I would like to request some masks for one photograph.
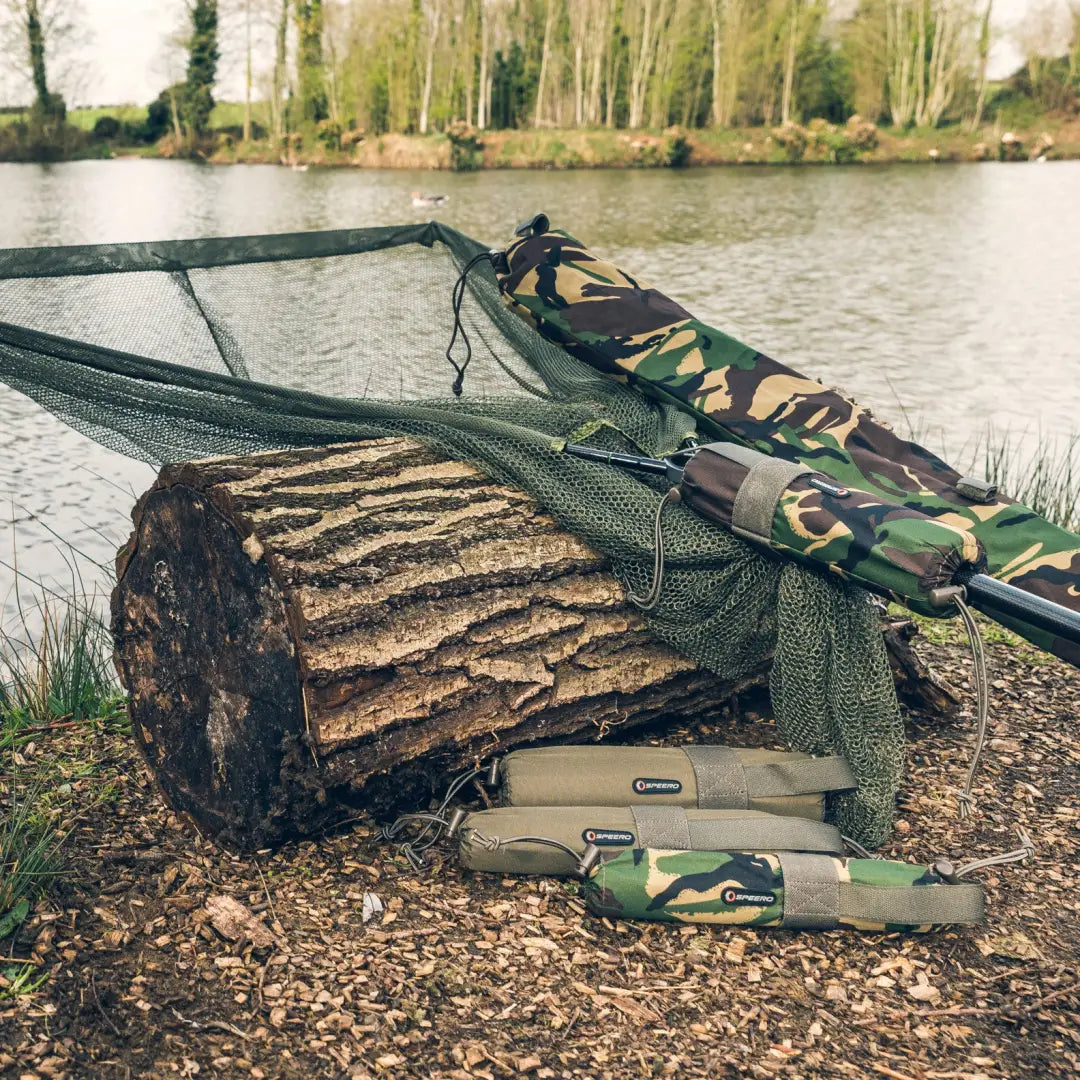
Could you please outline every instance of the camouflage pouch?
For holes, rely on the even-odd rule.
[[[662,804],[710,810],[752,809],[780,815],[823,820],[826,793],[856,788],[856,782],[846,761],[838,757],[813,758],[806,754],[705,745],[692,745],[681,748],[638,746],[556,746],[516,751],[501,760],[498,767],[502,804],[512,806],[612,806]]]
[[[834,826],[804,818],[782,817],[754,810],[702,810],[663,805],[630,807],[580,806],[533,807],[503,807],[469,814],[458,828],[460,864],[468,869],[493,872],[567,876],[575,873],[578,859],[589,843],[605,851],[635,847],[689,850],[781,850],[843,853],[842,838]]]
[[[948,881],[936,868],[872,859],[850,859],[820,854],[792,853],[747,854],[734,852],[633,849],[597,861],[582,887],[586,906],[594,914],[607,917],[678,922],[825,930],[839,928],[864,930],[927,932],[944,925],[981,924],[984,913],[984,894],[980,884]]]

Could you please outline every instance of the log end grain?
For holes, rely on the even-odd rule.
[[[303,705],[294,645],[288,633],[284,599],[260,554],[200,492],[178,485],[152,490],[137,508],[135,532],[122,559],[123,572],[113,600],[113,627],[119,669],[129,692],[134,738],[171,806],[194,817],[201,828],[225,841],[252,847],[274,838],[297,809],[297,792],[288,790],[291,760],[301,753]]]

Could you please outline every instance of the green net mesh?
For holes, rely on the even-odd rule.
[[[641,596],[651,584],[654,554],[653,521],[665,484],[558,453],[555,442],[570,437],[599,446],[663,456],[694,436],[693,419],[594,371],[550,344],[502,307],[492,271],[484,261],[470,274],[461,317],[475,350],[460,400],[449,393],[454,373],[443,354],[451,329],[450,289],[465,263],[484,248],[446,226],[433,225],[283,236],[0,252],[0,379],[101,444],[152,463],[397,435],[417,437],[527,492],[569,529],[606,555],[628,589]],[[840,827],[862,843],[877,844],[888,834],[903,761],[903,731],[875,607],[863,591],[768,556],[677,505],[664,513],[665,579],[659,604],[647,616],[654,633],[725,680],[746,674],[774,653],[770,689],[778,726],[790,747],[813,753],[838,752],[848,757],[861,786],[837,808]]]

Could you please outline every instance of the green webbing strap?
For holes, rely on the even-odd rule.
[[[688,821],[691,850],[745,850],[749,851],[772,850],[843,853],[843,841],[839,832],[834,826],[809,819],[770,815],[766,818],[752,818],[702,821],[692,820]],[[657,846],[647,841],[642,841],[642,846]]]
[[[661,847],[676,850],[689,850],[694,847],[691,830],[684,808],[668,805],[657,805],[653,806],[634,806],[630,808],[634,819],[637,837],[636,847]]]
[[[702,809],[744,809],[749,807],[749,797],[746,772],[739,755],[731,748],[719,746],[694,745],[683,748],[695,774],[698,807]]]
[[[840,912],[849,919],[880,924],[980,924],[984,917],[984,895],[982,887],[974,882],[933,886],[899,886],[888,888],[840,882]]]
[[[839,926],[841,920],[883,925],[909,925],[968,924],[981,922],[984,914],[984,895],[981,886],[973,883],[934,885],[877,886],[840,881],[836,862],[828,856],[798,853],[778,852],[777,856],[783,877],[784,903],[782,926],[792,929],[831,929]]]
[[[847,761],[840,757],[823,757],[768,764],[746,766],[748,790],[757,797],[770,797],[853,789],[858,786]]]
[[[782,926],[793,929],[831,929],[838,925],[841,912],[838,877],[836,863],[830,858],[801,853],[779,852],[778,857],[783,878],[784,898]]]
[[[705,820],[689,819],[684,808],[662,805],[637,805],[630,808],[635,822],[636,846],[644,848],[682,850],[781,850],[844,853],[842,836],[834,826],[808,819],[768,815]]]
[[[733,503],[731,519],[732,531],[740,538],[761,543],[769,543],[776,508],[783,494],[798,477],[812,474],[815,470],[804,465],[773,457],[763,457],[759,451],[729,442],[716,442],[701,447],[697,453],[709,452],[733,461],[748,468],[748,473],[739,488]]]
[[[751,798],[782,797],[855,788],[856,782],[846,759],[836,757],[813,758],[764,765],[744,765],[737,752],[727,747],[708,745],[694,745],[683,748],[695,773],[699,809],[748,809]]]

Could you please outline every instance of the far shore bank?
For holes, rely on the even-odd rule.
[[[660,132],[601,129],[504,130],[470,133],[463,148],[461,134],[406,135],[392,134],[360,139],[343,149],[331,149],[320,143],[292,145],[285,154],[267,142],[247,142],[222,137],[206,159],[214,163],[282,163],[303,166],[342,166],[412,170],[634,168],[739,165],[809,165],[918,162],[928,163],[1000,160],[1080,159],[1080,120],[1062,121],[1032,130],[1002,131],[989,126],[972,133],[958,128],[896,131],[856,120],[840,126],[817,121],[801,126],[687,130],[675,128]]]
[[[946,128],[901,130],[877,126],[855,118],[841,126],[813,120],[808,125],[717,129],[670,128],[661,132],[606,129],[546,129],[478,131],[461,127],[448,133],[367,135],[346,131],[329,140],[324,133],[291,134],[283,147],[269,139],[243,141],[233,130],[212,132],[193,155],[179,153],[169,137],[153,145],[132,146],[110,143],[90,143],[70,158],[165,158],[189,156],[215,164],[278,164],[295,167],[348,167],[412,170],[647,168],[736,165],[799,165],[1030,161],[1080,159],[1080,117],[1046,118],[1033,128],[1006,130],[991,124],[972,132],[955,125]]]

